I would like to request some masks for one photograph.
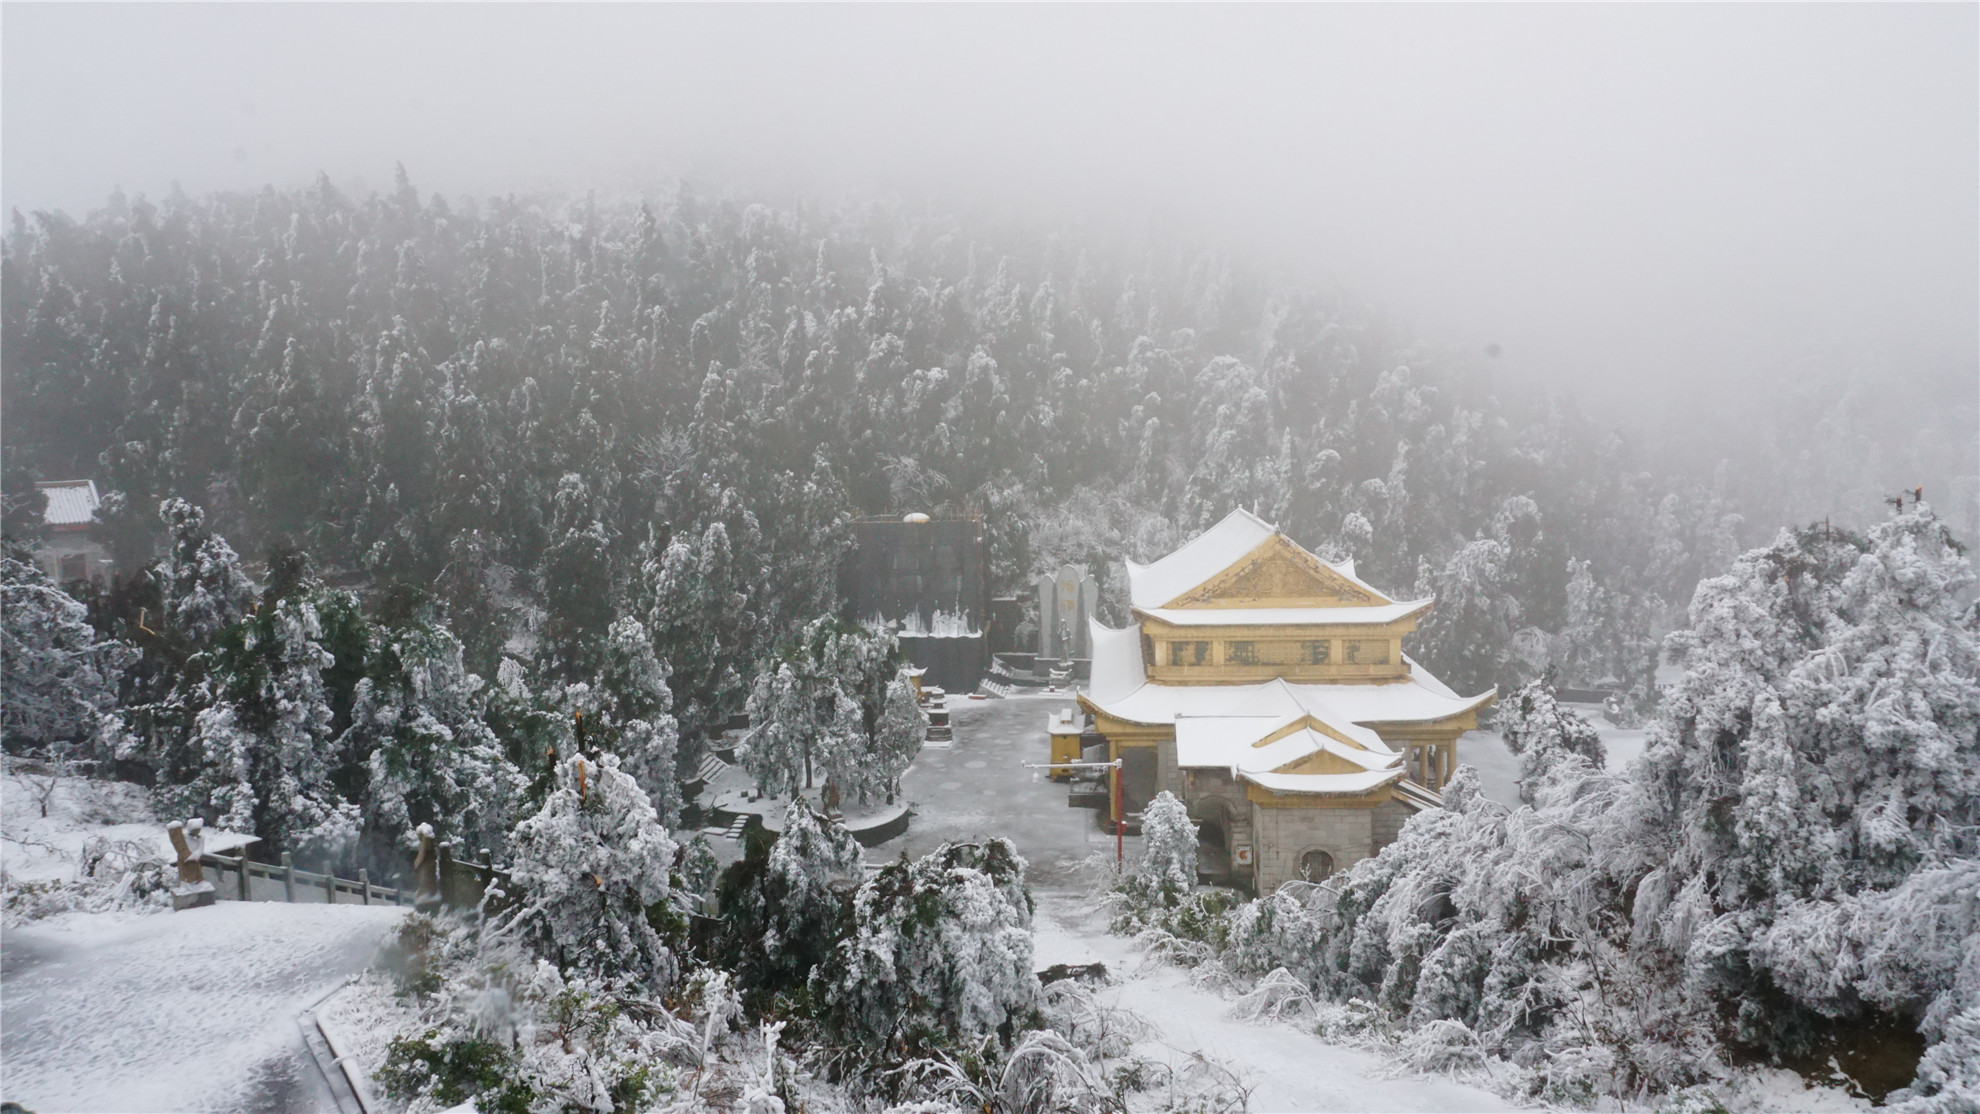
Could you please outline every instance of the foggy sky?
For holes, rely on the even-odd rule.
[[[8,3],[0,11],[0,200],[10,207],[88,212],[115,186],[158,198],[175,179],[189,191],[303,185],[321,169],[341,184],[385,188],[400,160],[422,190],[479,196],[519,189],[663,190],[681,175],[852,198],[881,191],[1068,222],[1116,222],[1233,246],[1354,292],[1434,341],[1504,349],[1500,367],[1567,385],[1596,402],[1679,397],[1752,370],[1835,351],[1948,367],[1970,384],[1980,320],[1980,27],[1975,6],[1089,7],[45,6]]]

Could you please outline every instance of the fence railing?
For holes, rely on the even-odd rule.
[[[419,832],[420,846],[414,863],[417,891],[415,904],[422,908],[433,906],[457,909],[481,908],[490,887],[501,890],[503,897],[489,904],[494,907],[505,903],[508,896],[514,893],[509,872],[495,867],[490,863],[477,863],[455,857],[451,841],[436,841],[430,829],[423,826]]]
[[[279,865],[255,862],[244,852],[233,856],[198,849],[200,823],[193,821],[168,824],[168,831],[178,855],[179,884],[174,891],[175,906],[182,908],[224,900],[409,905],[422,909],[469,909],[505,906],[512,891],[510,873],[491,864],[455,859],[451,842],[436,841],[430,828],[423,825],[418,833],[419,847],[414,863],[415,889],[374,885],[363,869],[355,880],[295,868],[290,853],[282,853]]]
[[[201,867],[212,870],[213,895],[221,900],[414,905],[418,894],[411,890],[373,885],[364,869],[355,880],[339,878],[333,875],[296,869],[285,852],[281,865],[255,862],[246,857],[207,853],[200,856]]]

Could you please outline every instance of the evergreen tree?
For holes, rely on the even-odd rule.
[[[893,782],[918,752],[926,732],[926,718],[914,701],[911,684],[900,671],[898,647],[894,637],[821,619],[809,624],[792,650],[758,674],[748,705],[753,731],[738,754],[764,791],[782,796],[829,782],[849,798],[867,802],[891,792]]]
[[[398,867],[416,846],[411,835],[422,824],[459,847],[504,852],[524,788],[522,775],[508,759],[487,721],[485,681],[466,669],[460,644],[445,628],[416,624],[377,632],[364,679],[357,684],[350,725],[338,740],[339,747],[363,763],[367,776],[361,795],[363,825],[374,867]]]
[[[1182,801],[1166,790],[1157,794],[1142,812],[1143,854],[1136,866],[1133,879],[1142,891],[1168,905],[1195,889],[1197,869],[1197,831]]]
[[[863,850],[850,833],[832,821],[814,813],[807,802],[795,799],[787,808],[782,827],[766,853],[754,848],[724,875],[721,905],[727,922],[724,932],[724,963],[734,968],[744,989],[762,997],[803,989],[813,970],[851,930],[852,895],[862,878]]]
[[[1857,536],[1821,527],[1782,534],[1772,546],[1742,555],[1729,574],[1702,582],[1691,604],[1691,626],[1670,640],[1686,668],[1650,738],[1628,821],[1648,873],[1638,888],[1637,917],[1659,923],[1655,946],[1682,966],[1693,992],[1737,1005],[1737,1039],[1792,1051],[1807,1047],[1812,1022],[1804,1007],[1778,1001],[1767,966],[1751,942],[1785,911],[1797,919],[1817,916],[1821,905],[1898,886],[1919,870],[1971,852],[1964,836],[1980,818],[1980,638],[1973,609],[1961,602],[1974,577],[1961,549],[1930,510],[1921,506]]]
[[[697,757],[701,747],[724,727],[731,715],[742,710],[748,694],[740,671],[753,644],[753,618],[747,611],[748,598],[735,578],[726,527],[717,521],[694,540],[677,536],[662,549],[652,534],[641,550],[640,591],[635,602],[644,602],[657,656],[668,663],[677,721],[684,742],[683,761]]]
[[[254,588],[241,568],[239,557],[224,539],[206,530],[204,511],[182,499],[169,499],[160,505],[160,516],[169,528],[170,546],[160,572],[164,586],[164,636],[176,645],[194,650],[211,642],[217,635],[243,620],[255,602]]]
[[[554,501],[556,509],[551,541],[538,572],[548,612],[538,657],[547,676],[577,681],[594,676],[601,663],[602,645],[611,616],[613,595],[610,533],[594,511],[592,496],[582,477],[569,472],[561,478]]]
[[[359,809],[332,784],[332,715],[323,674],[335,661],[322,647],[323,628],[313,593],[296,593],[262,608],[254,617],[227,630],[212,653],[203,687],[211,702],[196,717],[189,746],[198,759],[186,784],[160,786],[169,813],[206,815],[221,827],[260,835],[265,850],[337,855],[349,847],[359,831]]]
[[[678,849],[635,780],[620,769],[617,756],[604,753],[596,761],[577,755],[557,763],[553,786],[539,811],[518,824],[511,838],[513,883],[520,890],[521,904],[510,920],[529,947],[564,970],[606,977],[629,977],[653,993],[672,986],[680,969],[671,940],[680,916],[671,907],[670,873]]]
[[[45,749],[58,742],[97,744],[122,732],[116,713],[117,681],[138,655],[122,641],[100,638],[90,624],[85,606],[58,588],[27,552],[9,544],[0,557],[0,690],[6,693],[0,716],[0,742],[10,753]]]
[[[666,669],[656,658],[646,630],[638,620],[627,616],[614,622],[608,631],[598,686],[598,697],[588,737],[620,757],[622,768],[639,782],[665,825],[677,824],[682,806],[678,756],[679,730],[671,711],[673,699],[666,680]]]
[[[1529,682],[1497,706],[1495,722],[1508,749],[1520,758],[1520,794],[1523,801],[1533,803],[1538,785],[1546,778],[1558,776],[1573,777],[1603,768],[1606,755],[1598,731],[1577,714],[1559,705],[1549,675]],[[1576,769],[1561,769],[1572,758],[1580,760]]]

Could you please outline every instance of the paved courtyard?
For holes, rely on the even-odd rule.
[[[1036,886],[1055,887],[1071,883],[1073,866],[1091,854],[1113,855],[1114,838],[1099,828],[1095,810],[1068,808],[1066,784],[1045,778],[1045,771],[1024,769],[1024,764],[1049,762],[1048,716],[1075,706],[1070,694],[1058,693],[985,700],[950,696],[955,742],[950,749],[925,748],[902,777],[903,794],[916,812],[907,833],[868,851],[870,862],[925,854],[943,842],[1002,836],[1010,839],[1029,864],[1028,878]],[[1126,839],[1129,857],[1138,853],[1138,839]]]

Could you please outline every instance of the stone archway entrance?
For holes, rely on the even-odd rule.
[[[1331,876],[1336,869],[1334,857],[1326,850],[1314,849],[1303,853],[1299,862],[1299,878],[1309,882],[1320,882]]]

